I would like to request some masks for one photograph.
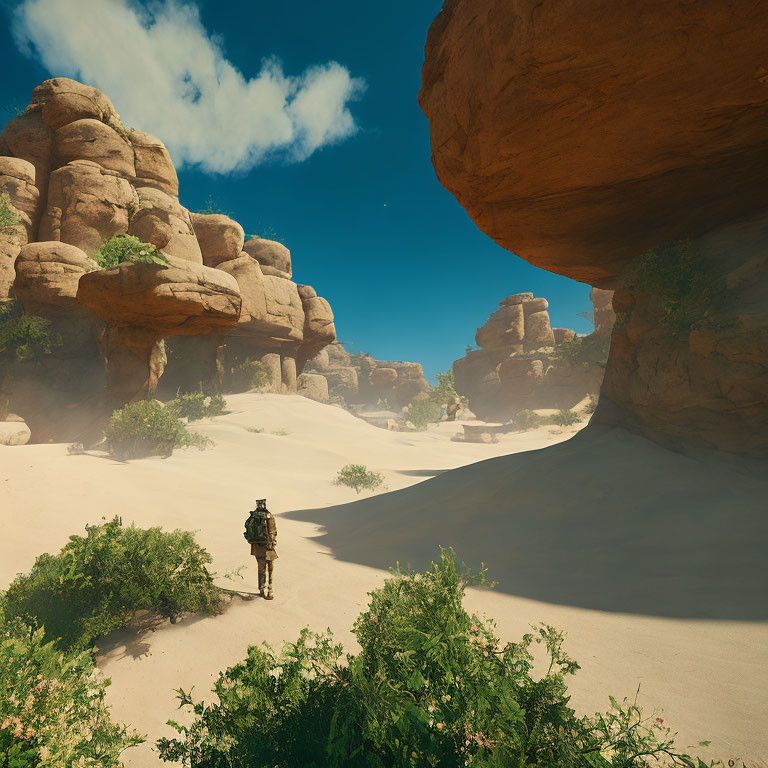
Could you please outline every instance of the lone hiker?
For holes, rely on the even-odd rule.
[[[273,574],[274,562],[278,556],[276,552],[276,541],[277,533],[275,519],[266,507],[266,499],[256,500],[256,508],[252,510],[245,523],[245,529],[244,536],[251,545],[251,554],[257,559],[258,569],[258,583],[260,595],[269,600],[273,599]],[[267,585],[267,590],[265,595],[265,581]]]

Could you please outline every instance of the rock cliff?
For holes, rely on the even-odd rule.
[[[331,306],[310,287],[293,283],[290,251],[280,243],[245,236],[241,225],[225,215],[192,213],[180,204],[177,172],[162,141],[140,130],[126,130],[109,98],[99,90],[66,78],[53,78],[36,87],[26,111],[8,123],[0,135],[0,193],[16,223],[0,229],[0,302],[15,298],[27,313],[48,319],[63,342],[46,362],[47,375],[22,374],[18,365],[4,386],[12,408],[30,421],[34,439],[76,438],[71,429],[61,427],[61,409],[77,410],[106,387],[104,405],[109,408],[153,395],[166,367],[175,386],[220,388],[225,370],[252,361],[263,361],[271,375],[270,389],[277,392],[297,392],[297,380],[307,360],[336,338]],[[115,235],[131,235],[159,250],[167,262],[158,264],[124,262],[106,270],[93,259],[102,245]],[[89,393],[61,386],[74,369],[89,369]],[[177,345],[181,353],[167,359],[165,339],[186,338]],[[94,361],[102,360],[102,386],[93,386]],[[29,397],[30,383],[38,395]]]
[[[705,446],[768,457],[768,275],[765,186],[768,181],[768,72],[763,54],[768,18],[762,5],[746,0],[727,3],[652,0],[644,3],[580,0],[546,3],[530,0],[447,0],[428,33],[420,103],[430,122],[433,164],[441,181],[457,198],[481,229],[507,249],[536,265],[616,293],[613,303],[618,319],[595,423],[621,424],[658,441],[684,449]]]

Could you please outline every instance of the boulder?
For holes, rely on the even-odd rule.
[[[540,349],[544,347],[555,347],[555,338],[551,327],[549,315],[547,311],[535,311],[525,316],[525,334],[523,342],[523,346],[525,351]]]
[[[7,446],[19,446],[26,445],[31,437],[31,432],[28,426],[22,421],[4,421],[0,423],[0,445]]]
[[[547,311],[549,305],[547,299],[543,298],[530,298],[532,299],[522,301],[523,312],[525,316],[529,315],[535,312],[540,312]]]
[[[148,264],[123,263],[114,269],[91,272],[80,279],[76,301],[90,309],[100,318],[113,326],[149,329],[159,338],[175,335],[191,335],[227,330],[237,323],[240,311],[241,298],[236,279],[224,272],[169,256],[170,267],[164,267]]]
[[[768,19],[763,6],[747,0],[725,3],[652,1],[626,4],[611,0],[574,0],[541,4],[540,0],[448,0],[429,30],[419,101],[430,122],[432,158],[439,179],[456,197],[480,228],[504,247],[535,265],[601,287],[612,287],[622,265],[654,245],[754,216],[764,209],[768,158],[765,130],[768,119],[764,56]]]
[[[500,302],[500,306],[513,305],[521,304],[526,301],[532,300],[534,298],[534,294],[531,292],[520,293],[511,295],[506,298]]]
[[[329,363],[332,368],[346,367],[350,366],[351,362],[350,354],[342,344],[337,342],[328,346],[326,349],[328,355]]]
[[[311,286],[305,285],[298,285],[299,294],[302,300],[313,298],[317,296],[315,289]]]
[[[555,345],[559,345],[563,343],[573,341],[576,335],[574,330],[565,328],[551,328],[554,336]]]
[[[156,186],[173,197],[178,197],[179,185],[177,174],[169,153],[163,142],[146,132],[132,129],[128,137],[134,152],[134,157],[136,184],[142,186]]]
[[[328,351],[328,348],[323,348],[306,363],[306,368],[312,371],[327,372],[330,368],[330,363]]]
[[[49,317],[77,317],[90,315],[89,311],[76,301],[79,280],[85,274],[98,269],[98,265],[77,247],[62,242],[50,241],[29,243],[21,248],[15,263],[14,294],[27,314]]]
[[[54,131],[43,122],[40,111],[28,111],[23,115],[15,118],[8,122],[0,135],[0,154],[8,155],[28,161],[35,167],[35,185],[41,190],[45,190],[52,163],[53,143]]]
[[[178,200],[161,189],[149,186],[137,186],[136,191],[138,198],[137,208],[131,218],[127,233],[136,236],[144,242],[150,242],[168,255],[202,265],[203,259],[199,244],[192,225],[190,212],[179,204]]]
[[[77,160],[58,169],[51,174],[48,192],[47,206],[40,223],[38,239],[48,241],[59,240],[77,247],[89,254],[93,254],[103,243],[114,235],[124,233],[128,230],[130,215],[138,203],[137,195],[129,182],[91,161]]]
[[[610,338],[616,317],[612,304],[614,293],[613,291],[593,288],[590,295],[591,300],[593,304],[594,322],[595,330],[598,335],[603,338]]]
[[[88,86],[68,78],[54,78],[43,82],[32,91],[31,104],[41,106],[41,116],[44,123],[53,129],[57,129],[67,124],[83,119],[94,119],[113,126],[120,126],[120,119],[110,99],[101,91],[94,87]]]
[[[340,397],[346,400],[354,399],[358,393],[359,389],[358,375],[356,369],[352,367],[340,367],[329,370],[324,374],[326,378],[331,396]]]
[[[333,313],[329,303],[324,298],[315,296],[310,298],[302,298],[302,304],[305,316],[304,335],[304,340],[313,344],[326,345],[336,341],[336,332]]]
[[[60,165],[77,160],[88,160],[96,163],[105,169],[114,171],[124,177],[135,178],[134,151],[130,143],[111,127],[96,119],[80,119],[56,130],[54,142],[54,154]]]
[[[394,387],[398,379],[398,373],[394,368],[388,367],[376,367],[371,373],[369,379],[372,386],[383,389]]]
[[[0,229],[0,303],[12,297],[13,293],[12,289],[15,278],[15,261],[22,247],[27,241],[27,232],[23,224]]]
[[[502,306],[492,314],[483,326],[477,329],[475,338],[478,345],[485,349],[509,349],[521,347],[523,341],[525,329],[523,303],[511,303],[507,304],[502,302]]]
[[[305,313],[295,283],[281,277],[265,275],[264,280],[266,291],[266,303],[269,322],[278,328],[283,340],[291,340],[302,341],[305,322]]]
[[[324,375],[303,373],[298,376],[297,385],[298,383],[298,394],[313,400],[320,402],[328,402],[329,398],[329,393],[328,382]]]
[[[259,262],[265,274],[283,277],[288,279],[292,277],[291,255],[289,250],[279,242],[256,237],[252,237],[243,245],[243,250]]]
[[[515,356],[504,359],[498,369],[498,375],[503,388],[504,401],[517,403],[530,397],[540,387],[544,377],[544,364],[542,360]],[[523,407],[524,403],[520,402],[519,407]]]
[[[35,167],[29,162],[20,158],[8,157],[0,157],[0,193],[5,193],[13,206],[19,213],[19,217],[27,230],[28,239],[32,239],[35,236],[40,213],[40,191],[35,185]]]
[[[216,267],[223,262],[230,261],[238,258],[243,251],[244,239],[244,232],[241,225],[226,215],[218,214],[206,214],[190,213],[191,222],[202,253],[203,263],[210,267]]]

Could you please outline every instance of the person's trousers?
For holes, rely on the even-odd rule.
[[[258,582],[259,590],[263,590],[267,582],[271,586],[272,584],[273,576],[274,560],[268,560],[265,558],[257,558],[258,570]]]

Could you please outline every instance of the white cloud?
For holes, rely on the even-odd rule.
[[[335,61],[312,67],[296,78],[285,75],[277,59],[265,59],[258,75],[248,81],[226,58],[219,42],[204,29],[196,6],[174,0],[162,0],[147,6],[131,0],[24,0],[15,12],[14,29],[16,40],[29,54],[37,56],[53,76],[69,76],[100,88],[112,99],[125,124],[148,131],[166,143],[177,165],[198,164],[208,171],[221,173],[251,168],[267,158],[275,156],[294,161],[304,160],[319,148],[351,136],[358,128],[347,105],[364,91],[364,81],[352,77],[347,69]]]

